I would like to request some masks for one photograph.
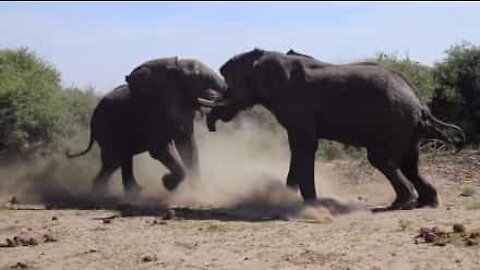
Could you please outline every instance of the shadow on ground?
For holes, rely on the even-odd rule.
[[[144,198],[133,200],[118,196],[104,197],[97,197],[89,195],[75,195],[66,193],[43,197],[40,204],[30,205],[18,203],[11,204],[10,209],[23,210],[108,210],[118,211],[118,217],[154,216],[164,219],[189,220],[247,221],[254,222],[277,220],[286,220],[325,223],[333,220],[333,216],[348,214],[357,211],[367,211],[366,207],[357,203],[343,201],[333,198],[321,198],[307,204],[299,200],[287,200],[283,203],[264,201],[253,198],[244,200],[228,206],[202,205],[190,205],[186,206],[176,205],[171,205],[156,198]]]

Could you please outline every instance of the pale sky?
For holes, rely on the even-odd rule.
[[[464,2],[413,3],[409,2],[386,3],[362,2],[151,2],[0,2],[0,49],[28,47],[54,65],[61,72],[64,86],[92,87],[102,94],[125,82],[123,77],[136,66],[147,60],[164,57],[177,56],[183,58],[195,58],[217,70],[227,60],[234,55],[257,47],[270,50],[286,51],[291,48],[314,56],[320,60],[339,63],[358,60],[373,56],[377,52],[396,53],[429,65],[442,59],[445,50],[452,45],[465,40],[480,45],[480,3]]]

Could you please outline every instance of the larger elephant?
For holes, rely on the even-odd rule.
[[[256,49],[236,56],[227,61],[220,70],[227,83],[228,87],[225,97],[232,101],[229,105],[212,109],[206,119],[210,130],[214,132],[216,120],[230,121],[240,111],[248,108],[255,104],[260,104],[267,108],[287,131],[289,145],[291,152],[291,160],[286,185],[299,189],[305,201],[317,199],[314,181],[314,161],[319,139],[328,139],[351,145],[367,147],[369,162],[384,174],[391,184],[396,194],[396,198],[388,209],[408,209],[426,206],[436,207],[439,203],[436,188],[420,174],[418,168],[419,156],[418,141],[423,138],[437,138],[455,143],[460,148],[465,139],[462,130],[456,126],[441,122],[432,115],[427,107],[421,103],[416,89],[398,72],[376,63],[358,63],[338,65],[321,62],[309,56],[293,52],[285,53]],[[442,127],[449,128],[453,136],[449,137]]]
[[[99,144],[101,151],[101,168],[94,180],[93,190],[100,193],[105,191],[108,178],[113,174],[115,170],[121,167],[123,187],[127,193],[136,193],[140,190],[133,173],[132,160],[134,155],[147,151],[154,158],[158,160],[169,169],[170,173],[163,177],[163,183],[166,189],[174,190],[185,177],[188,171],[194,176],[198,175],[198,156],[194,133],[193,121],[195,109],[200,108],[197,99],[213,102],[224,94],[226,87],[225,81],[219,75],[202,63],[196,60],[172,57],[153,60],[143,63],[126,76],[127,85],[119,86],[102,98],[94,110],[90,124],[91,132],[89,145],[87,149],[77,154],[67,154],[69,158],[79,156],[88,152],[95,141]],[[182,160],[181,162],[173,152],[175,146]]]

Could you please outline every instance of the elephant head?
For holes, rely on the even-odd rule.
[[[211,106],[215,106],[217,101],[221,99],[226,89],[226,84],[220,75],[199,61],[192,59],[179,59],[176,57],[158,59],[146,62],[136,68],[125,78],[131,90],[132,96],[142,98],[163,100],[163,102],[171,104],[177,104],[181,106],[194,107],[199,105],[198,100],[203,101]]]
[[[265,51],[260,49],[253,50],[236,56],[227,61],[220,70],[227,83],[228,87],[225,97],[230,102],[228,105],[215,108],[207,115],[207,125],[210,131],[215,131],[215,123],[219,118],[223,121],[229,121],[234,118],[237,113],[256,104],[261,104],[268,108],[272,99],[281,94],[285,88],[293,83],[305,80],[305,72],[303,67],[304,63],[300,60],[310,61],[317,61],[302,56],[294,55],[299,61],[285,61],[285,54],[278,52]]]

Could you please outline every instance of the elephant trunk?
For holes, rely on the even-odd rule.
[[[209,112],[211,113],[207,114],[206,121],[208,129],[211,132],[215,132],[216,130],[216,122],[218,121],[219,117],[215,113]]]

